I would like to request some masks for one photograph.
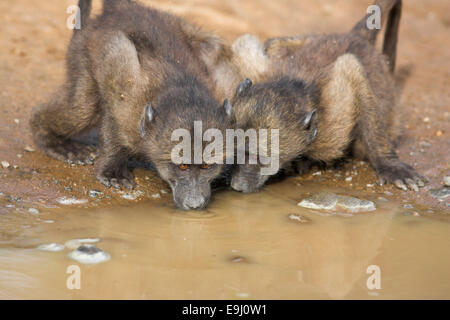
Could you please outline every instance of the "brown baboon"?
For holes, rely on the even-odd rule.
[[[90,20],[91,0],[80,0],[79,5],[81,12],[81,30],[75,30],[68,50],[66,82],[47,103],[34,108],[30,122],[35,143],[47,154],[57,159],[79,164],[92,163],[91,149],[73,139],[92,128],[100,128],[100,154],[95,164],[96,178],[106,186],[133,188],[134,178],[127,165],[129,158],[138,156],[152,162],[162,178],[171,185],[176,206],[185,209],[200,209],[206,206],[210,197],[212,180],[220,174],[222,165],[190,164],[175,165],[171,160],[171,152],[174,145],[170,138],[174,130],[182,128],[192,132],[194,121],[202,121],[203,129],[214,128],[223,130],[232,126],[230,117],[215,99],[207,64],[210,51],[220,43],[219,39],[200,30],[177,17],[146,7],[133,1],[122,0],[104,1],[102,15]]]
[[[312,35],[270,39],[262,47],[255,38],[248,36],[238,39],[234,46],[233,60],[250,67],[255,56],[261,58],[262,64],[252,69],[257,76],[256,84],[252,86],[251,81],[244,82],[239,88],[232,102],[238,127],[245,129],[253,128],[280,129],[280,143],[279,150],[280,165],[303,158],[330,163],[345,156],[351,151],[354,155],[368,159],[378,175],[380,184],[393,183],[399,188],[416,190],[424,184],[424,179],[409,166],[398,159],[393,142],[398,133],[399,126],[395,121],[395,85],[392,75],[395,65],[397,39],[402,0],[380,0],[375,2],[381,9],[383,21],[387,21],[382,55],[374,46],[379,29],[369,30],[366,24],[368,16],[361,20],[348,34]],[[238,191],[251,192],[257,190],[264,184],[268,177],[260,174],[261,165],[235,166],[231,186]],[[247,51],[248,47],[256,48],[250,55]],[[242,76],[238,72],[233,81]]]

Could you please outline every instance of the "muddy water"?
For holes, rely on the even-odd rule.
[[[377,211],[347,215],[329,215],[298,207],[297,203],[310,192],[316,191],[312,185],[299,186],[295,179],[268,186],[262,193],[247,195],[227,191],[217,192],[207,212],[183,212],[175,210],[169,196],[157,202],[151,201],[133,206],[91,210],[42,210],[37,217],[23,212],[1,217],[0,250],[0,298],[36,298],[89,299],[93,298],[200,299],[333,299],[450,298],[450,223],[424,216],[406,215],[403,205],[381,199],[379,194],[351,194],[376,202]],[[110,261],[95,265],[83,265],[68,258],[69,248],[59,252],[43,252],[36,249],[37,245],[54,242],[63,244],[68,240],[88,237],[101,239],[97,246],[111,255]],[[78,264],[81,271],[81,290],[70,290],[66,287],[67,267]],[[367,286],[367,268],[372,265],[380,266],[381,289],[369,290]],[[301,215],[304,223],[289,219],[290,214]]]

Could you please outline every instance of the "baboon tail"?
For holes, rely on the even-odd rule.
[[[80,10],[81,29],[87,26],[90,19],[90,15],[92,6],[92,0],[79,0],[78,6]],[[74,31],[76,32],[77,30],[75,27]]]
[[[387,56],[390,69],[392,73],[395,68],[399,26],[401,17],[402,5],[402,0],[375,0],[374,5],[379,6],[381,13],[381,26],[387,20],[383,46],[383,53]],[[351,32],[359,35],[366,39],[373,44],[375,44],[380,29],[376,28],[372,29],[368,29],[367,22],[373,13],[368,13],[363,19],[359,21],[351,31]]]

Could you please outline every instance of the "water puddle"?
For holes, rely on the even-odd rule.
[[[373,299],[450,298],[450,224],[448,219],[436,219],[409,204],[396,203],[383,194],[350,194],[344,190],[323,190],[313,184],[298,186],[295,179],[290,179],[269,186],[261,193],[245,195],[229,191],[216,192],[207,212],[183,212],[175,209],[169,197],[156,202],[152,200],[137,205],[88,210],[76,210],[68,206],[58,210],[41,208],[39,215],[21,212],[0,215],[0,298],[117,299],[318,299]],[[361,212],[344,211],[338,206],[330,212],[301,207],[296,204],[321,191],[326,191],[373,202],[377,210]],[[79,266],[81,289],[68,290],[67,283],[74,266]],[[77,253],[92,254],[88,265],[69,258],[79,244],[85,246]],[[368,288],[367,281],[375,276],[381,288]],[[109,257],[96,264],[92,264],[92,256],[103,255]]]

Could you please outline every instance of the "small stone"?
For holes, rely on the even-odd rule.
[[[84,244],[88,244],[97,243],[101,240],[98,238],[86,238],[84,239],[76,239],[70,240],[65,243],[65,246],[70,249],[76,249],[82,245]]]
[[[28,212],[34,215],[36,215],[40,214],[40,211],[38,209],[34,208],[30,208],[29,207]]]
[[[160,190],[160,193],[162,194],[166,194],[169,193],[165,190]]]
[[[154,194],[151,196],[153,199],[160,199],[161,197],[162,196],[158,193]]]
[[[27,146],[26,146],[24,150],[28,152],[35,152],[35,149],[31,148],[33,147]]]
[[[243,263],[247,262],[247,259],[243,257],[239,256],[237,256],[231,259],[232,264],[233,263]]]
[[[300,215],[295,214],[291,214],[288,216],[290,220],[297,222],[302,224],[311,222],[312,221],[308,218]]]
[[[55,243],[52,243],[48,244],[43,244],[38,246],[37,249],[43,251],[53,252],[57,252],[62,251],[65,247],[66,246],[59,244]]]
[[[450,188],[443,188],[441,189],[436,189],[430,190],[430,195],[435,198],[436,198],[440,201],[445,201],[443,200],[450,196]]]
[[[428,123],[430,122],[430,118],[428,117],[424,117],[423,120],[423,122]]]
[[[436,131],[436,135],[437,137],[441,137],[443,133],[441,130],[437,130],[439,131]]]
[[[145,194],[141,191],[139,190],[137,191],[136,191],[124,194],[121,196],[123,199],[130,200],[135,200],[140,197],[144,195]]]
[[[69,186],[67,187],[65,187],[64,190],[67,191],[73,191],[73,188]]]
[[[365,200],[361,200],[357,198],[345,196],[337,195],[332,193],[326,192],[320,192],[301,201],[298,205],[305,208],[320,210],[324,210],[335,211],[338,209],[343,209],[349,211],[353,213],[358,212],[363,212],[372,211],[376,210],[375,204],[371,201]]]
[[[414,212],[413,215],[415,217],[420,217],[420,214],[418,212]]]
[[[17,154],[17,156],[20,160],[23,156],[22,154]]]
[[[89,201],[86,199],[76,199],[75,197],[69,198],[65,197],[61,197],[56,200],[59,204],[66,205],[74,205],[85,204]]]
[[[420,144],[420,146],[424,148],[428,148],[432,146],[431,145],[429,142],[425,141],[421,141]]]
[[[81,263],[86,264],[96,264],[108,261],[112,257],[108,254],[94,245],[85,244],[68,254],[68,257]]]
[[[18,119],[14,119],[15,124],[19,124],[20,122],[20,120]]]
[[[311,175],[316,176],[322,175],[322,172],[318,171],[319,172],[316,172]]]
[[[96,198],[103,197],[104,195],[104,193],[98,190],[89,190],[89,196],[92,198]]]
[[[1,164],[4,169],[7,169],[9,166],[10,168],[10,166],[9,162],[5,161],[2,161]]]
[[[353,178],[350,176],[348,177],[346,177],[345,180],[347,182],[351,182]]]
[[[445,176],[443,180],[444,186],[449,187],[450,187],[450,176]]]
[[[414,206],[410,204],[407,204],[403,205],[403,208],[408,209],[413,209],[414,207]]]

